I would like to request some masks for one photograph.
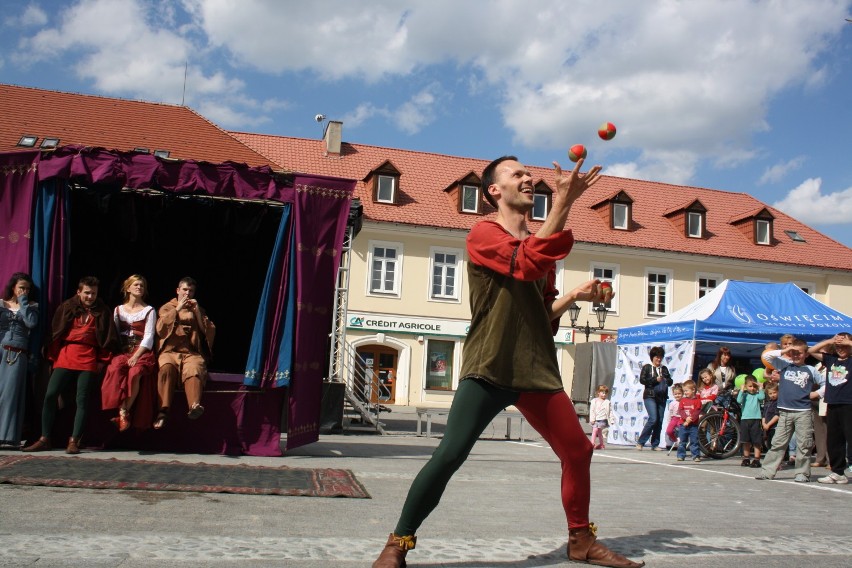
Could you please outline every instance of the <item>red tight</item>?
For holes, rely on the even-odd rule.
[[[557,393],[521,393],[515,405],[522,413],[531,426],[537,430],[549,444],[562,463],[561,495],[569,529],[586,527],[589,523],[590,481],[590,464],[593,452],[592,444],[586,436],[579,421],[574,408],[566,392],[562,391]]]

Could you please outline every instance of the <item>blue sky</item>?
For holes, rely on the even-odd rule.
[[[4,0],[0,26],[0,82],[57,90],[176,104],[183,102],[226,129],[310,138],[321,137],[322,127],[313,120],[316,113],[344,122],[345,141],[488,159],[511,152],[533,166],[565,161],[568,146],[586,143],[590,161],[603,164],[606,174],[749,193],[852,248],[852,159],[848,134],[852,125],[852,29],[852,0],[773,1],[709,0],[636,2],[632,0],[520,1],[379,0],[363,2],[319,0],[304,2],[245,0]],[[597,126],[605,120],[617,124],[618,136],[606,143],[596,137]]]

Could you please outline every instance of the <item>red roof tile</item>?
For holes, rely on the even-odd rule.
[[[573,207],[567,225],[573,230],[576,241],[620,247],[627,247],[852,271],[852,250],[747,194],[608,176],[603,176]],[[363,182],[358,183],[355,194],[363,200],[365,218],[375,221],[468,230],[483,216],[461,213],[446,189],[469,172],[481,172],[489,161],[462,157],[349,143],[343,142],[340,156],[324,156],[322,140],[233,132],[236,137],[286,170],[362,180],[373,169],[389,159],[401,171],[399,189],[406,196],[398,205],[374,203]],[[697,199],[706,207],[706,228],[710,236],[706,239],[688,238],[663,215],[676,203],[689,205]],[[598,214],[590,207],[621,192],[626,191],[634,201],[632,209],[635,231],[610,230],[607,217]],[[749,237],[731,223],[732,219],[742,219],[765,208],[773,214],[775,243],[771,246],[755,245]],[[530,166],[531,175],[553,186],[555,177],[552,169]],[[807,242],[794,242],[785,234],[786,230],[797,231]],[[494,209],[486,204],[483,210],[493,215]],[[531,222],[531,230],[537,230],[539,223]]]
[[[23,150],[17,144],[22,135],[38,136],[37,147],[45,137],[60,138],[59,145],[81,145],[128,151],[138,147],[145,147],[151,151],[168,150],[170,158],[217,163],[231,161],[256,166],[269,164],[269,159],[248,147],[235,138],[188,107],[61,92],[0,84],[0,152]]]

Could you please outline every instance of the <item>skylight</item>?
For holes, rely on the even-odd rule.
[[[60,139],[59,138],[55,138],[46,137],[42,141],[39,148],[46,149],[52,149],[57,147],[59,143]]]
[[[171,153],[167,150],[155,150],[154,152],[154,156],[161,158],[168,158],[170,154]]]
[[[27,147],[34,147],[36,142],[38,138],[37,136],[24,135],[22,136],[16,146]]]
[[[791,230],[786,230],[784,231],[790,238],[790,239],[796,242],[806,242],[806,239],[800,235],[795,231]]]

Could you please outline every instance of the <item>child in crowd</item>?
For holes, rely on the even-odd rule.
[[[742,409],[740,420],[741,441],[743,453],[742,467],[758,468],[762,466],[760,461],[763,438],[763,433],[761,425],[761,404],[766,397],[758,382],[753,376],[747,376],[744,386],[737,396],[737,401]],[[750,461],[750,455],[753,450],[754,459]]]
[[[812,366],[804,364],[807,353],[807,343],[800,339],[794,339],[786,349],[764,352],[762,359],[776,368],[780,373],[781,379],[779,383],[778,405],[779,419],[772,445],[765,458],[761,473],[756,479],[773,479],[778,469],[788,443],[795,433],[798,446],[794,481],[806,483],[810,481],[810,453],[813,442],[813,425],[811,409],[811,400],[820,397],[816,390],[823,385],[824,379]]]
[[[589,409],[589,423],[592,424],[591,441],[595,449],[605,449],[605,431],[614,420],[611,401],[607,399],[610,389],[605,385],[600,385],[596,391],[596,396],[591,402]],[[600,442],[596,443],[597,437],[600,437]]]
[[[699,383],[698,398],[701,399],[702,404],[712,403],[718,395],[719,391],[719,387],[716,383],[713,371],[706,367],[699,372]]]
[[[679,429],[683,422],[679,414],[679,406],[680,401],[683,396],[683,390],[682,386],[679,382],[671,387],[674,400],[671,401],[668,406],[669,421],[666,430],[667,441],[671,440],[673,446],[679,444],[680,438],[680,433]]]
[[[762,423],[762,427],[764,431],[766,449],[771,447],[776,428],[779,418],[777,403],[778,395],[778,383],[767,383],[764,389],[766,400],[763,411]]]
[[[680,428],[680,437],[677,455],[677,461],[685,461],[687,439],[689,441],[690,449],[694,462],[701,462],[698,439],[698,422],[702,405],[700,399],[696,397],[696,383],[691,379],[686,381],[682,384],[683,392],[683,398],[680,399],[679,406],[679,415],[683,422]]]

